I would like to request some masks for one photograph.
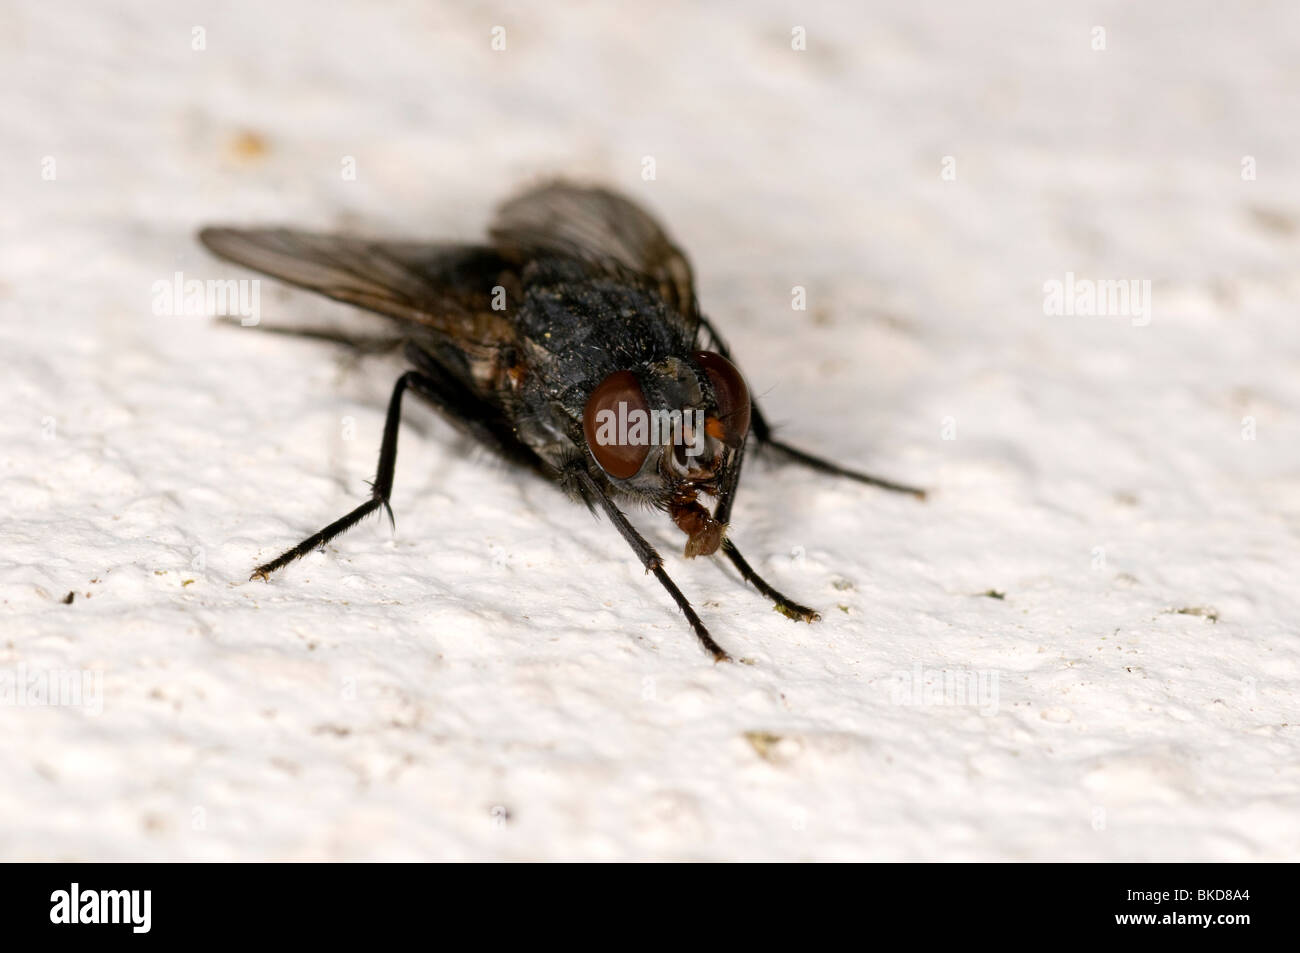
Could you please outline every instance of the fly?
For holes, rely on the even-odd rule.
[[[632,201],[606,190],[553,182],[531,190],[500,206],[486,243],[473,245],[375,241],[281,229],[204,228],[199,240],[217,256],[395,320],[390,344],[401,345],[409,368],[396,381],[387,411],[375,478],[369,500],[251,573],[262,580],[382,509],[389,514],[403,395],[410,390],[491,451],[550,480],[594,512],[599,507],[675,602],[703,646],[717,661],[730,660],[668,574],[655,548],[637,531],[619,506],[622,501],[645,503],[664,513],[686,534],[685,557],[720,554],[783,614],[796,621],[815,621],[817,612],[786,597],[758,575],[726,533],[747,445],[819,471],[924,499],[924,491],[841,467],[775,439],[719,333],[698,307],[690,264],[656,221]],[[372,340],[325,331],[288,331],[368,350]]]

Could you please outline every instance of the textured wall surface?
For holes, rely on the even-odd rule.
[[[1300,859],[1300,647],[1297,643],[1300,231],[1300,10],[1288,3],[882,4],[591,5],[12,2],[0,14],[0,773],[0,856],[47,859],[767,858],[772,859]],[[496,201],[535,178],[556,173],[615,185],[652,207],[693,257],[703,306],[730,338],[755,392],[792,442],[935,491],[926,503],[759,461],[748,469],[731,534],[771,582],[823,610],[819,624],[791,624],[720,564],[676,559],[684,537],[660,516],[635,514],[719,640],[747,664],[714,665],[614,531],[547,485],[475,453],[429,410],[414,404],[404,423],[394,497],[397,532],[375,519],[269,582],[247,582],[251,568],[363,500],[397,364],[283,336],[152,311],[154,282],[251,276],[204,253],[193,234],[205,222],[270,223],[416,238],[477,239]],[[1044,313],[1047,281],[1150,281],[1149,308],[1117,316]],[[370,326],[361,313],[264,281],[262,324]],[[63,671],[85,689],[46,705],[39,686]]]

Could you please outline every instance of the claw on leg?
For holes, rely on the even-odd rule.
[[[774,610],[794,621],[812,622],[820,620],[820,614],[814,610],[791,600],[764,580],[748,563],[729,539],[723,539],[721,550],[733,564],[746,582],[750,583],[763,595],[774,602]]]

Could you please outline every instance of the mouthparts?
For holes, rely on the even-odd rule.
[[[717,551],[721,544],[727,524],[716,521],[700,503],[694,499],[686,500],[677,500],[670,506],[669,513],[674,522],[688,537],[684,552],[685,558],[694,558],[701,555],[712,555]]]

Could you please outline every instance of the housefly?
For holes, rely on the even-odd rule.
[[[209,250],[225,259],[394,320],[391,343],[402,346],[408,369],[397,379],[389,403],[370,499],[253,572],[262,580],[383,508],[389,516],[403,395],[410,390],[491,451],[554,482],[594,512],[599,507],[674,600],[705,649],[718,661],[729,659],[666,571],[659,553],[630,523],[619,502],[640,502],[665,513],[686,536],[685,557],[721,555],[784,615],[796,621],[814,621],[818,613],[784,596],[758,575],[726,533],[747,446],[823,472],[923,498],[923,491],[847,469],[776,440],[725,343],[697,303],[690,264],[656,220],[631,201],[610,191],[559,182],[539,186],[501,205],[484,244],[375,241],[281,229],[205,228],[198,237]],[[329,332],[291,331],[362,348],[363,339]],[[700,497],[715,500],[711,512]]]

